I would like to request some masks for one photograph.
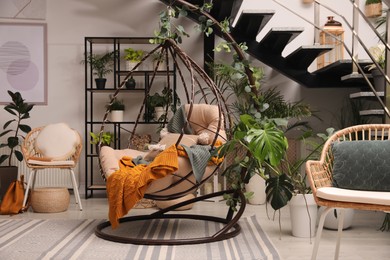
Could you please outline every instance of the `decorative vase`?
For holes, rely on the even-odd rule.
[[[122,110],[113,110],[110,112],[111,116],[111,121],[114,122],[123,122],[123,115],[124,111]]]
[[[377,3],[373,4],[365,5],[365,15],[370,18],[374,18],[378,17],[382,15],[382,3]]]
[[[159,121],[159,120],[161,117],[162,116],[165,114],[165,110],[164,107],[155,107],[154,119],[155,121]]]
[[[266,201],[266,196],[265,187],[266,189],[265,181],[260,175],[256,174],[252,176],[248,183],[249,184],[245,184],[245,188],[246,192],[253,192],[253,196],[252,197],[248,199],[249,204],[258,205],[264,204]]]
[[[105,87],[107,79],[103,78],[96,78],[95,81],[97,90],[98,89],[105,89]]]
[[[333,230],[337,230],[338,228],[338,220],[336,216],[339,216],[340,214],[340,209],[335,209],[337,213],[336,214],[338,215],[335,215],[334,211],[329,212],[325,219],[324,224],[324,228]],[[348,228],[352,225],[354,214],[354,210],[352,209],[344,209],[344,213],[343,230]],[[318,215],[321,216],[322,212],[327,208],[321,206],[318,212]]]
[[[136,83],[136,82],[132,76],[131,75],[130,79],[127,80],[125,84],[127,89],[135,89]]]
[[[380,92],[384,92],[386,83],[385,77],[383,76],[379,70],[380,69],[374,69],[370,71],[373,78],[374,84],[374,88],[375,86],[376,91]]]
[[[134,67],[139,63],[134,61],[129,61],[127,60],[125,64],[125,67],[126,71],[130,71],[134,69]],[[138,70],[138,66],[137,69],[133,70],[135,71]]]
[[[296,237],[313,237],[315,236],[317,216],[317,205],[314,199],[313,194],[298,194],[293,196],[289,203],[291,224],[292,231],[292,235]],[[307,206],[305,202],[306,197]],[[310,218],[308,217],[310,213]]]

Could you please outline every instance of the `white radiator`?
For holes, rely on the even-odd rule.
[[[36,177],[35,187],[66,187],[71,189],[73,188],[70,171],[66,169],[58,169],[52,168],[54,169],[46,169],[38,170]],[[27,182],[31,171],[26,165],[24,161],[19,162],[13,155],[12,161],[12,165],[17,166],[18,168],[19,175],[22,174],[24,175],[25,182]],[[9,150],[5,147],[0,148],[0,154],[8,153]],[[78,173],[75,170],[76,180],[80,179],[79,178]],[[6,165],[6,161],[2,165]]]

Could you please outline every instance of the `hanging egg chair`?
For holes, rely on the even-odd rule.
[[[109,215],[110,220],[102,223],[96,227],[95,234],[99,237],[107,240],[124,243],[156,245],[172,245],[204,243],[218,241],[236,236],[241,231],[238,222],[245,208],[245,198],[241,191],[233,190],[218,191],[213,193],[195,197],[184,202],[179,199],[189,194],[196,194],[197,190],[219,170],[223,164],[223,160],[216,155],[217,147],[229,139],[229,131],[232,125],[229,109],[222,94],[208,74],[172,40],[168,39],[150,52],[129,72],[111,98],[112,103],[124,88],[126,80],[130,78],[136,69],[151,58],[154,53],[165,56],[165,71],[158,71],[159,63],[155,64],[148,89],[128,139],[128,147],[124,149],[116,149],[98,144],[98,150],[101,175],[106,182],[110,210]],[[171,66],[175,67],[180,81],[177,85],[181,90],[183,105],[177,108],[176,112],[169,120],[165,117],[162,124],[166,131],[157,144],[158,150],[142,151],[133,149],[132,142],[137,134],[138,126],[143,122],[142,114],[147,106],[147,98],[157,87],[153,84],[158,73],[166,73],[166,88],[171,88],[170,70]],[[151,221],[155,219],[189,219],[222,223],[222,227],[213,234],[198,237],[173,239],[149,238],[140,238],[131,234],[119,235],[112,232],[107,232],[107,226],[115,228],[124,222]],[[206,199],[221,196],[227,194],[235,194],[241,201],[241,206],[235,214],[231,208],[227,207],[227,214],[225,218],[202,215],[170,213],[175,210]],[[178,203],[157,211],[149,215],[123,217],[142,198],[158,201],[166,201],[179,200]],[[104,132],[105,126],[110,123],[108,119],[109,108],[105,113],[100,131],[100,135]],[[132,158],[139,158],[147,160],[149,164],[134,165]],[[165,112],[168,116],[168,105]],[[174,98],[171,103],[176,105]]]

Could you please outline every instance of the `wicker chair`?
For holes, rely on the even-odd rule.
[[[306,163],[306,171],[313,193],[315,199],[318,205],[328,207],[323,212],[320,218],[317,233],[316,239],[312,254],[312,259],[316,259],[317,254],[322,231],[326,215],[335,208],[339,208],[344,209],[349,208],[363,210],[379,211],[390,212],[390,193],[387,191],[360,190],[333,187],[334,180],[333,176],[335,163],[335,155],[332,151],[332,144],[339,142],[350,142],[366,140],[368,141],[379,140],[390,140],[390,124],[368,124],[349,127],[339,131],[334,134],[328,139],[323,148],[319,162],[311,160]],[[344,215],[342,210],[338,220],[338,235],[335,255],[335,259],[338,259],[340,246],[340,242]],[[367,147],[364,144],[361,149],[356,149],[360,152]]]
[[[22,151],[27,167],[32,170],[29,176],[23,203],[23,207],[26,206],[29,189],[34,189],[37,170],[55,168],[60,169],[69,170],[71,174],[71,179],[75,196],[76,202],[79,206],[80,210],[82,210],[82,206],[77,183],[73,169],[77,164],[82,148],[81,138],[78,132],[70,128],[66,124],[60,123],[58,124],[48,125],[53,128],[49,130],[45,127],[39,127],[34,129],[27,134],[22,146]],[[44,149],[37,146],[37,139],[39,138],[44,141],[46,146],[51,146]],[[48,156],[49,153],[53,154],[58,153],[62,154],[59,156]],[[42,132],[45,128],[49,131]],[[71,139],[66,139],[69,134]],[[46,133],[52,136],[45,136]],[[62,145],[62,151],[60,148]]]

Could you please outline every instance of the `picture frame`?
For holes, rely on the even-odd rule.
[[[47,105],[47,27],[46,23],[12,23],[0,22],[0,104],[7,104],[12,100],[7,92],[9,90],[13,92],[20,92],[23,98],[29,103],[39,105]]]

